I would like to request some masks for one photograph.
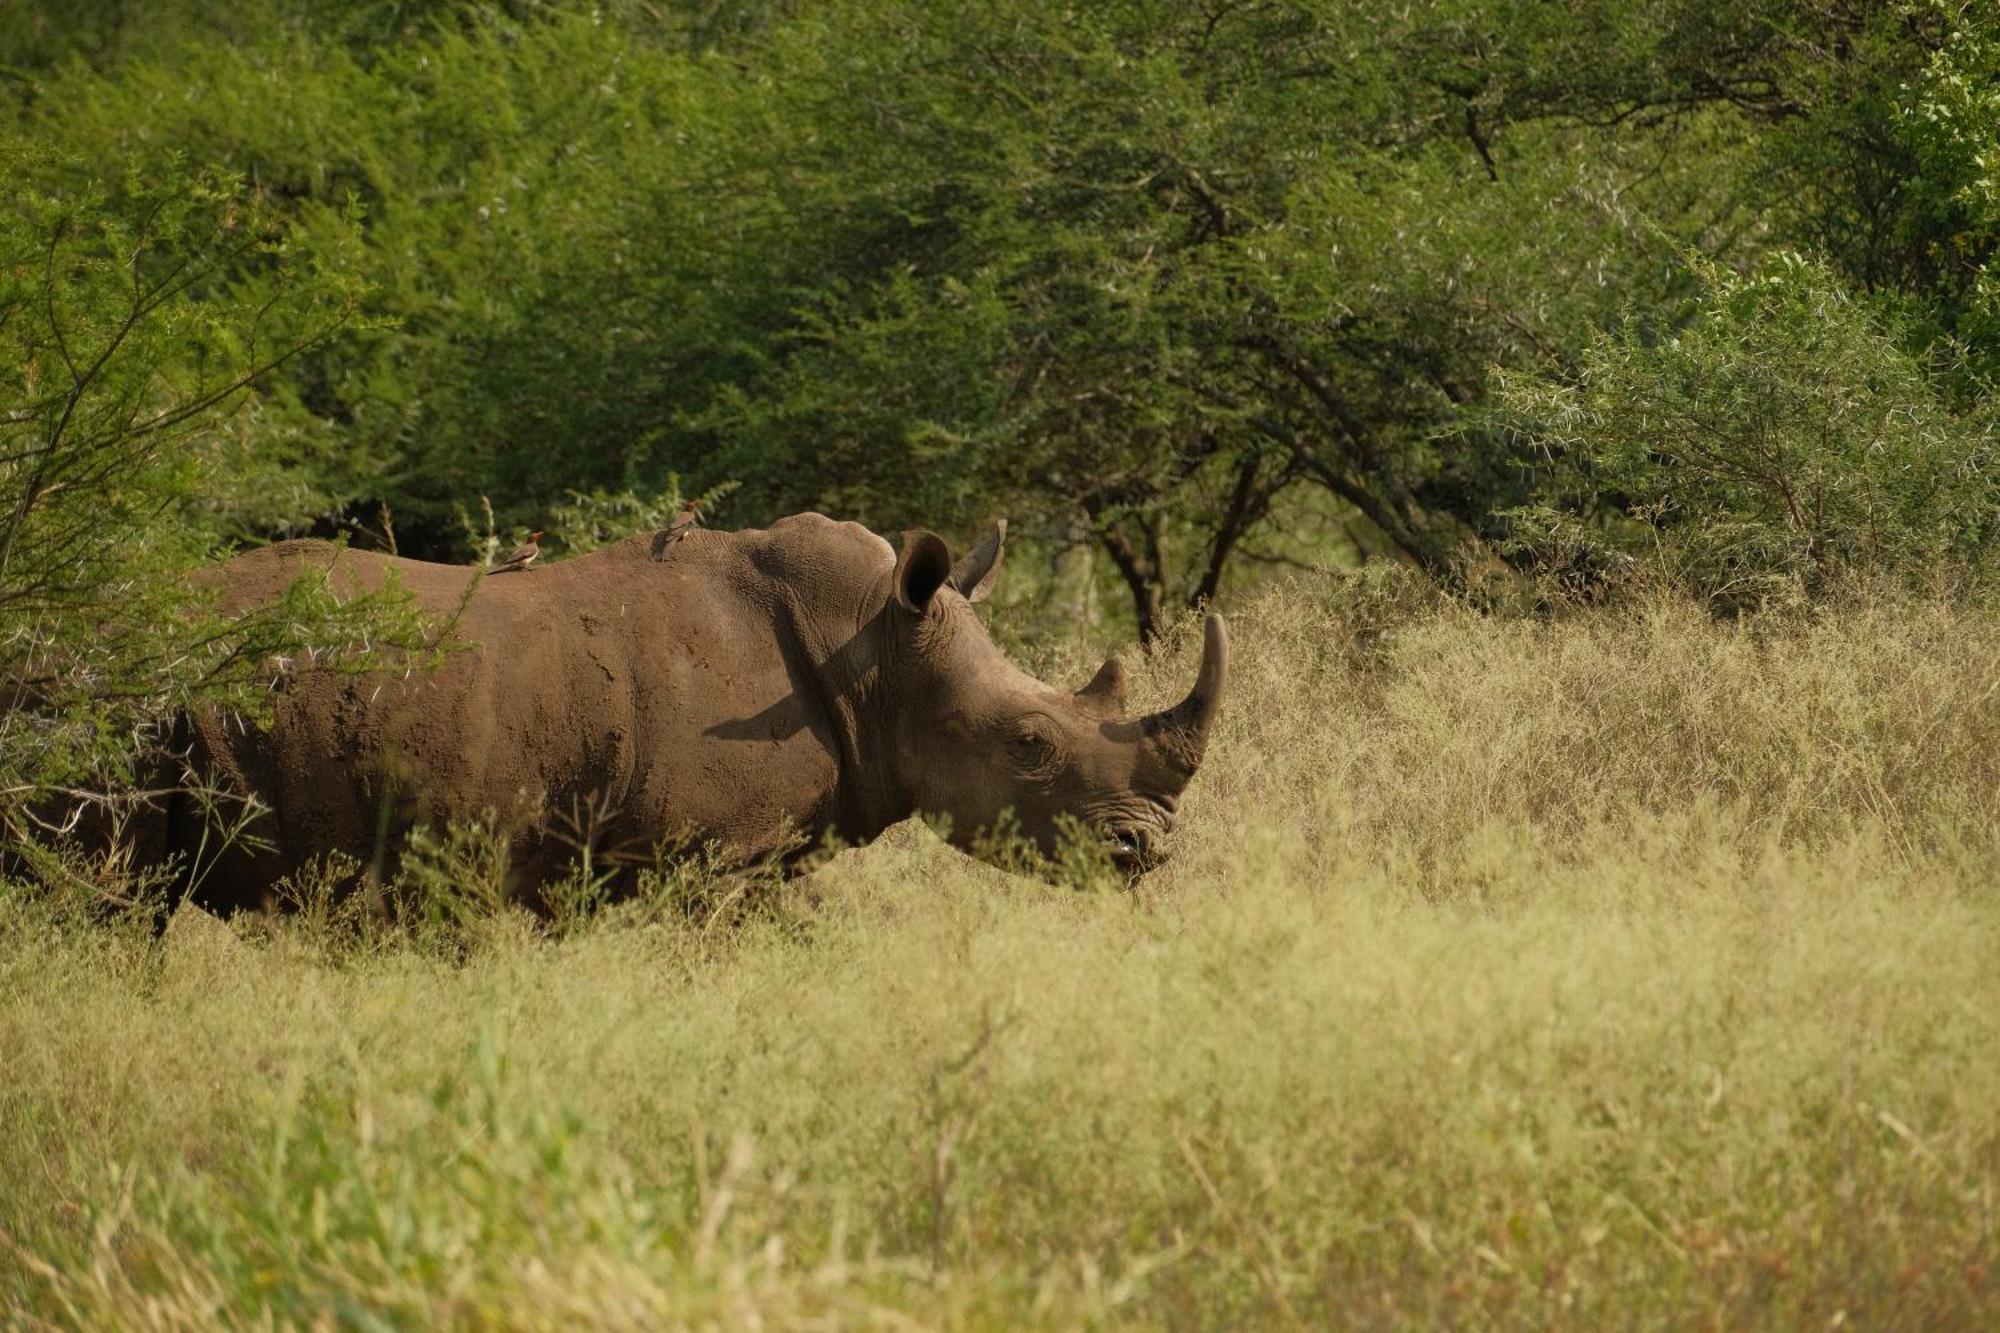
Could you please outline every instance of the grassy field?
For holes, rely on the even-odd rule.
[[[1935,600],[1859,594],[1838,609],[1721,624],[1668,599],[1541,620],[1492,618],[1353,579],[1302,583],[1244,609],[1226,718],[1187,803],[1180,857],[1134,892],[1064,890],[1000,875],[908,827],[743,911],[624,911],[557,933],[505,912],[424,936],[181,915],[158,945],[138,927],[84,925],[26,894],[0,892],[0,1318],[27,1327],[1052,1327],[1988,1328],[2000,1323],[2000,616]],[[1193,667],[1184,653],[1137,667],[1148,703],[1177,694]]]

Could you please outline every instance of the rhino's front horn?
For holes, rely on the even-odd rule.
[[[1229,649],[1225,622],[1220,615],[1211,614],[1206,618],[1202,664],[1195,684],[1186,698],[1176,706],[1145,718],[1146,742],[1183,781],[1192,776],[1201,763],[1211,726],[1217,714],[1226,683]]]

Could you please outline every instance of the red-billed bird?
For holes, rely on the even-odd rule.
[[[666,533],[667,541],[672,542],[680,540],[692,529],[701,525],[700,510],[701,501],[696,498],[686,501],[681,510],[670,523]]]
[[[539,545],[540,539],[546,534],[538,530],[529,533],[525,542],[516,549],[505,559],[495,564],[488,572],[502,572],[526,569],[538,559],[541,553]]]

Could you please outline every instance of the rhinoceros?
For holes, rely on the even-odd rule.
[[[803,513],[763,529],[646,535],[554,565],[495,574],[294,540],[236,556],[216,571],[226,607],[268,602],[310,566],[332,566],[337,587],[377,587],[392,570],[423,608],[460,611],[452,631],[459,645],[435,670],[354,676],[305,667],[284,675],[267,725],[216,712],[186,721],[191,768],[264,807],[247,838],[208,860],[191,889],[197,902],[222,910],[259,904],[281,878],[333,853],[385,874],[415,824],[483,816],[509,837],[512,883],[524,892],[560,874],[586,842],[604,862],[698,839],[745,858],[772,857],[828,837],[858,845],[911,815],[939,816],[953,842],[971,851],[1006,824],[1046,851],[1058,844],[1065,815],[1103,839],[1112,859],[1136,873],[1162,856],[1181,794],[1198,767],[1223,694],[1229,646],[1223,619],[1210,615],[1193,691],[1172,709],[1127,719],[1124,670],[1114,658],[1077,692],[1046,685],[1013,666],[989,638],[972,608],[990,593],[1004,553],[1004,521],[954,565],[945,542],[929,530],[904,532],[899,552],[863,526]],[[193,857],[200,822],[187,810],[165,819],[164,849]]]

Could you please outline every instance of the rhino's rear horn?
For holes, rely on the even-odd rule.
[[[1077,692],[1077,698],[1105,705],[1115,713],[1122,713],[1126,704],[1127,674],[1122,664],[1115,658],[1109,658],[1083,688]]]
[[[1176,706],[1145,718],[1146,745],[1183,781],[1192,776],[1201,763],[1208,737],[1225,689],[1229,651],[1227,631],[1222,616],[1211,614],[1205,622],[1203,659],[1195,685],[1186,698]]]

